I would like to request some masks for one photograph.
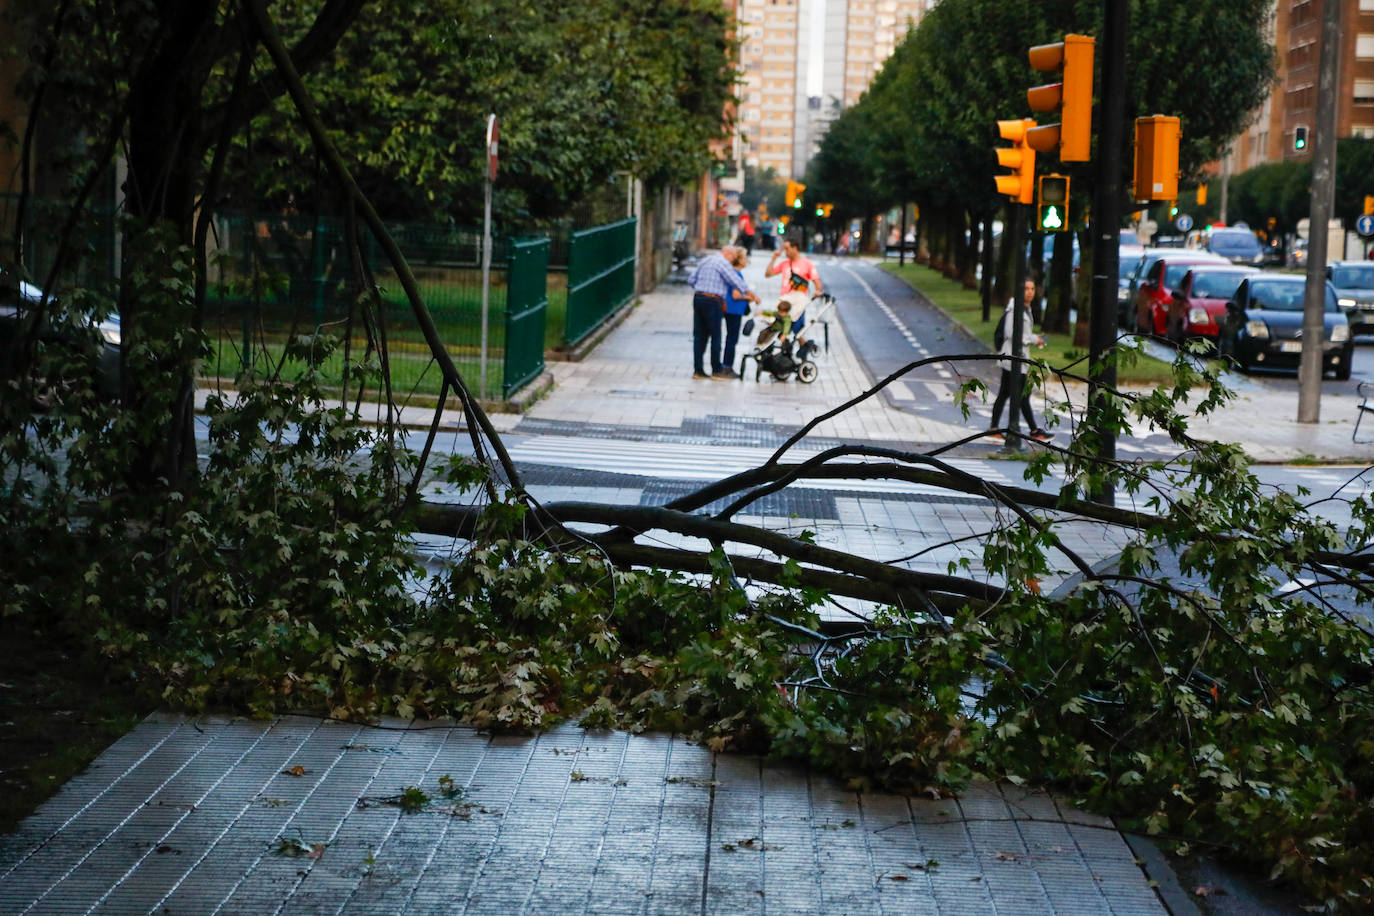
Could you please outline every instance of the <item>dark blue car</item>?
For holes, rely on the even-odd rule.
[[[1221,356],[1229,359],[1244,372],[1254,368],[1297,368],[1302,352],[1302,332],[1306,277],[1298,275],[1264,274],[1244,279],[1228,302],[1218,341]],[[1346,316],[1339,307],[1335,290],[1328,281],[1325,285],[1325,301],[1323,313],[1322,368],[1341,380],[1350,379],[1353,343]]]

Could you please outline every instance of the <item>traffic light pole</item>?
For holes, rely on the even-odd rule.
[[[1127,9],[1126,0],[1104,0],[1103,52],[1100,56],[1102,73],[1100,107],[1096,121],[1099,129],[1095,181],[1095,192],[1091,222],[1093,246],[1089,348],[1089,403],[1086,421],[1099,442],[1097,456],[1104,465],[1116,460],[1116,434],[1106,417],[1107,392],[1117,386],[1115,347],[1122,189],[1122,153],[1125,112],[1125,72]],[[1108,474],[1105,486],[1090,495],[1093,500],[1104,505],[1114,505],[1113,475]]]
[[[1015,265],[1012,295],[1011,350],[1012,356],[1010,398],[1010,415],[1006,446],[1011,449],[1020,448],[1019,431],[1021,407],[1023,401],[1024,367],[1020,360],[1026,356],[1023,345],[1025,310],[1022,306],[1028,274],[1027,254],[1026,250],[1028,222],[1027,214],[1032,206],[1014,202],[1010,205],[1011,227],[1005,237],[1015,244]]]

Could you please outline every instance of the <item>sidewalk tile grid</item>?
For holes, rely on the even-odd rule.
[[[956,800],[857,793],[806,769],[711,752],[671,736],[582,731],[571,723],[537,736],[486,736],[464,727],[361,727],[297,716],[262,722],[235,719],[199,720],[157,714],[143,723],[23,825],[0,857],[0,913],[489,913],[759,914],[1140,913],[1164,913],[1111,822],[1078,811],[1043,793],[976,784]],[[419,812],[407,814],[390,801],[413,785],[431,797]],[[460,799],[444,799],[438,789],[441,776],[464,789]]]

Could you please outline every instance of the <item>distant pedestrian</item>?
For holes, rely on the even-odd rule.
[[[746,255],[750,254],[754,245],[755,239],[755,231],[749,211],[742,211],[738,222],[739,230],[738,244],[742,246]]]
[[[735,246],[727,246],[720,252],[711,254],[702,259],[688,279],[694,290],[693,317],[694,379],[730,379],[739,377],[721,361],[722,325],[731,291],[749,294],[748,286],[727,258],[734,256]],[[708,343],[710,350],[710,374],[706,370],[705,359]]]
[[[758,238],[761,250],[775,250],[774,223],[770,219],[765,218],[759,220],[757,224]]]
[[[734,371],[733,365],[742,322],[750,310],[750,303],[759,303],[759,297],[751,291],[744,293],[732,289],[727,300],[725,313],[723,317],[724,327],[724,340],[722,362],[725,368]],[[733,252],[733,257],[727,256],[741,281],[747,285],[742,273],[748,263],[749,255],[744,249],[736,248]]]
[[[1031,305],[1036,295],[1036,283],[1028,277],[1024,285],[1022,306],[1022,335],[1019,347],[1014,348],[1015,299],[1009,299],[999,326],[1002,330],[998,354],[1004,358],[998,361],[1000,372],[999,390],[994,403],[989,434],[995,439],[1004,439],[1004,434],[999,430],[1002,411],[1010,398],[1013,403],[1011,410],[1020,409],[1029,437],[1043,442],[1053,438],[1053,434],[1036,426],[1031,406],[1029,386],[1022,371],[1020,392],[1013,392],[1013,354],[1024,356],[1031,345],[1044,346],[1044,338],[1033,331]]]

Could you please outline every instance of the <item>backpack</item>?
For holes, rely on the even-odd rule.
[[[993,340],[995,350],[1000,352],[1007,338],[1007,329],[1006,325],[1008,315],[1005,311],[995,328]]]

